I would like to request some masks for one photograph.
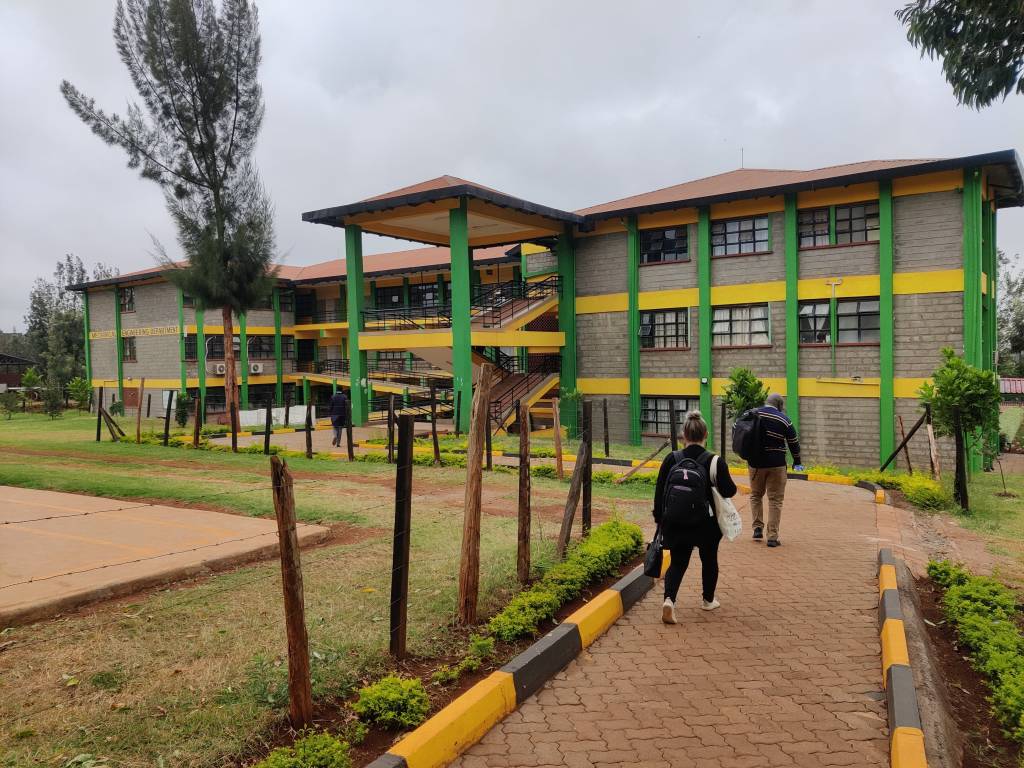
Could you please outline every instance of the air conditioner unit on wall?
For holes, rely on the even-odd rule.
[[[226,365],[223,363],[217,363],[216,366],[216,373],[219,375],[224,375],[226,372]]]
[[[216,374],[218,371],[218,367],[220,367],[222,373],[223,371],[223,363],[220,364],[212,362],[208,362],[206,365],[206,372],[209,374]]]
[[[250,372],[254,374],[261,374],[263,371],[263,363],[252,363],[250,366]]]

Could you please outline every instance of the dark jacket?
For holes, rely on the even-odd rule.
[[[793,465],[801,464],[799,439],[792,422],[783,412],[771,406],[766,405],[756,409],[760,415],[761,429],[761,451],[748,462],[754,468],[787,467],[787,447],[793,458]]]
[[[669,453],[660,467],[656,485],[653,514],[655,521],[660,523],[663,511],[665,486],[671,470],[684,458],[694,459],[707,472],[708,482],[708,505],[712,504],[710,473],[711,461],[716,459],[716,455],[709,452],[701,459],[706,450],[700,445],[692,445],[678,451]],[[669,550],[683,546],[696,544],[696,539],[722,535],[715,516],[709,516],[707,522],[701,529],[689,532],[690,535],[681,535],[679,531],[663,530],[663,546]],[[737,493],[737,488],[731,476],[726,462],[723,460],[718,462],[716,487],[723,498],[732,498]]]
[[[348,409],[348,398],[340,391],[332,395],[329,405],[328,411],[333,427],[343,427],[346,425]]]

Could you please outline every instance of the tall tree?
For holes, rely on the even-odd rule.
[[[1000,274],[1000,283],[998,291],[998,308],[997,312],[998,334],[999,374],[1010,376],[1024,376],[1024,271],[1021,267],[1019,255],[1015,262],[1006,257],[1003,252],[999,250]]]
[[[1024,93],[1024,5],[1018,0],[914,0],[895,14],[906,27],[908,40],[925,55],[941,58],[944,74],[960,104],[979,109],[1013,92]]]
[[[162,187],[187,264],[175,264],[158,242],[157,247],[167,278],[195,298],[198,308],[222,310],[226,370],[225,393],[228,409],[237,403],[233,319],[266,298],[273,286],[274,235],[272,207],[251,159],[265,109],[257,75],[261,57],[256,5],[246,0],[118,0],[113,32],[117,49],[143,104],[131,103],[124,117],[104,112],[67,80],[60,88],[71,109],[107,143],[126,150],[129,166]]]

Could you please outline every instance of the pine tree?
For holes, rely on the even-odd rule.
[[[129,166],[162,187],[187,264],[176,265],[160,244],[156,244],[167,278],[196,300],[197,308],[222,310],[226,369],[225,394],[229,411],[237,402],[233,319],[266,298],[272,290],[274,245],[273,210],[251,159],[265,110],[257,73],[261,58],[256,5],[244,0],[118,0],[113,31],[116,46],[143,104],[131,103],[124,117],[107,113],[65,79],[60,89],[72,110],[104,141],[127,151]]]

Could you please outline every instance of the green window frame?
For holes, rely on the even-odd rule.
[[[684,349],[690,347],[689,330],[689,308],[675,308],[640,312],[640,316],[638,333],[641,349]]]
[[[764,253],[771,252],[771,236],[770,215],[757,216],[720,220],[711,222],[711,257],[718,257]]]
[[[641,432],[648,435],[669,436],[671,431],[671,409],[674,405],[677,415],[677,429],[681,430],[687,411],[700,409],[699,397],[661,396],[641,396]]]
[[[770,305],[765,303],[712,307],[712,348],[767,346],[771,344]]]

